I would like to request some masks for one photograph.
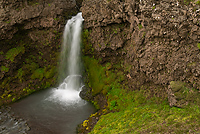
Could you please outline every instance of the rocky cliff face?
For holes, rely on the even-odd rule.
[[[130,89],[139,89],[144,83],[152,83],[163,87],[163,93],[167,95],[168,94],[169,101],[171,106],[182,106],[183,103],[186,104],[186,102],[181,103],[174,94],[173,90],[171,89],[170,82],[175,81],[181,81],[190,85],[191,88],[200,89],[200,10],[199,1],[188,2],[187,5],[183,2],[175,0],[163,0],[159,1],[153,0],[124,0],[126,1],[118,0],[84,0],[81,9],[85,20],[84,25],[89,31],[89,36],[88,41],[92,46],[95,52],[94,55],[98,58],[102,58],[102,63],[107,62],[116,63],[121,62],[128,80]],[[153,89],[152,92],[156,92]]]
[[[67,19],[74,15],[78,12],[81,1],[67,0],[49,0],[45,1],[41,0],[0,0],[0,62],[1,66],[0,81],[1,85],[0,86],[0,105],[3,103],[8,103],[16,100],[39,89],[46,88],[55,84],[57,80],[57,71],[56,69],[57,67],[59,51],[61,42],[62,32]]]
[[[75,10],[76,8],[76,1],[66,1],[58,0],[54,1],[50,0],[46,1],[36,0],[33,1],[29,0],[19,0],[21,1],[15,0],[9,1],[1,0],[0,5],[1,3],[0,12],[1,13],[0,20],[1,29],[0,33],[1,39],[11,39],[13,36],[19,29],[18,25],[22,25],[23,29],[28,30],[35,29],[52,28],[61,27],[61,23],[59,23],[61,19],[63,20],[62,16],[64,13],[64,11]],[[35,34],[33,33],[28,33],[31,35],[29,35],[31,39],[36,40],[32,34]]]

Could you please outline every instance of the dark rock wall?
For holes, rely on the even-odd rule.
[[[119,58],[124,64],[124,72],[129,80],[129,86],[134,89],[145,83],[152,83],[163,86],[163,93],[171,89],[167,88],[171,81],[181,81],[187,83],[196,89],[200,90],[200,11],[200,7],[197,3],[197,1],[187,3],[187,5],[180,1],[172,0],[163,0],[159,1],[153,0],[124,0],[126,1],[118,0],[84,0],[81,9],[85,20],[84,24],[85,28],[89,29],[90,36],[89,41],[92,45],[94,49],[96,57],[101,58],[103,62],[118,62]],[[129,70],[125,69],[129,66]]]

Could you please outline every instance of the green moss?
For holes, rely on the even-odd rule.
[[[183,4],[188,5],[189,5],[190,2],[195,0],[177,0]]]
[[[83,45],[82,52],[85,54],[93,54],[94,50],[91,43],[89,42],[90,38],[89,34],[90,36],[90,31],[87,29],[85,29],[82,33],[82,39]]]
[[[139,31],[140,30],[144,27],[140,24],[138,24]]]
[[[188,105],[183,108],[170,107],[166,97],[157,97],[156,94],[163,95],[159,92],[163,92],[164,88],[156,86],[152,94],[152,88],[150,91],[149,85],[143,85],[140,90],[132,91],[122,84],[126,83],[126,79],[123,71],[120,71],[123,66],[123,63],[112,65],[111,63],[107,63],[104,65],[100,65],[97,60],[86,56],[84,58],[85,64],[88,74],[89,80],[89,84],[92,89],[93,96],[101,93],[105,95],[107,100],[107,107],[102,111],[111,111],[113,112],[108,112],[101,116],[94,128],[90,133],[93,134],[103,134],[118,133],[122,134],[129,133],[160,133],[164,132],[169,133],[173,132],[176,133],[190,133],[200,132],[199,126],[200,124],[199,117],[200,119],[200,114],[199,97],[198,93],[194,94],[191,93],[196,91],[187,88],[186,83],[180,82],[176,82],[172,81],[170,84],[174,91],[181,91],[181,95],[176,95],[182,98],[184,94],[186,100],[190,101],[192,97],[196,99],[192,101],[196,104]],[[97,102],[93,102],[93,104],[97,104]]]
[[[5,53],[2,51],[0,51],[0,55],[3,55]]]
[[[16,98],[14,98],[13,97],[12,102],[15,102],[16,100]]]
[[[197,46],[200,50],[200,43],[198,43]]]
[[[170,84],[171,87],[174,92],[176,92],[180,90],[184,87],[185,84],[184,83],[180,81],[176,82],[177,81],[171,81]]]
[[[28,71],[32,73],[37,69],[39,68],[39,65],[37,63],[33,62],[25,64],[24,63],[23,70]],[[27,71],[27,73],[28,73],[28,72]]]
[[[200,96],[199,91],[191,87],[187,84],[183,82],[179,81],[173,81],[169,83],[171,84],[170,85],[173,92],[177,100],[177,105],[183,107],[185,107],[187,103],[188,104],[192,105],[196,104],[198,105],[200,104],[200,100],[197,98],[200,98]]]
[[[127,133],[158,133],[163,132],[168,133],[172,132],[179,133],[184,133],[200,131],[198,127],[200,124],[199,120],[200,116],[200,107],[196,105],[192,107],[189,106],[183,109],[174,107],[173,108],[169,106],[166,100],[159,99],[160,103],[156,103],[154,97],[150,99],[146,99],[146,95],[144,90],[128,92],[121,90],[122,95],[120,95],[118,99],[122,99],[120,100],[124,103],[118,103],[118,100],[114,100],[110,101],[110,104],[114,110],[117,106],[121,105],[122,109],[119,110],[119,112],[110,113],[102,116],[90,134],[118,133],[122,134]],[[120,94],[116,92],[115,94]]]
[[[98,63],[98,60],[96,60],[87,56],[85,56],[84,59],[85,66],[87,70],[89,79],[89,85],[92,89],[92,95],[94,96],[100,93],[102,93],[107,96],[108,100],[108,109],[113,110],[117,110],[121,108],[121,105],[117,105],[122,103],[121,102],[120,96],[123,95],[122,92],[120,83],[125,80],[124,74],[123,72],[118,70],[119,69],[114,70],[112,69],[112,65],[111,63],[107,63],[107,64],[103,66]],[[119,65],[118,67],[120,67]]]
[[[27,87],[22,90],[26,93],[24,94],[27,94],[28,95],[36,91],[32,89],[31,89]]]
[[[44,68],[37,68],[39,69],[35,70],[31,76],[31,79],[38,79],[42,80],[44,76]]]
[[[20,83],[21,81],[22,83],[23,77],[25,74],[25,73],[21,67],[17,72],[17,75],[15,77],[19,79]]]
[[[9,98],[13,95],[10,94],[9,93],[7,97]]]
[[[5,66],[1,66],[1,72],[8,72],[9,70],[9,68]]]
[[[49,68],[51,69],[45,69],[44,77],[47,79],[51,78],[55,75],[56,69],[56,67],[54,66],[52,67]]]
[[[9,50],[8,51],[5,56],[7,60],[9,60],[13,62],[15,58],[18,54],[26,52],[25,51],[25,47],[22,46],[20,47],[13,48]]]
[[[35,6],[39,4],[37,1],[28,1],[28,4],[32,6]]]
[[[109,70],[112,68],[112,64],[111,63],[107,63],[106,65],[106,69]]]
[[[105,72],[103,67],[101,66],[100,65],[97,60],[90,58],[87,56],[86,56],[82,59],[84,60],[85,66],[87,70],[89,78],[89,85],[92,89],[92,94],[93,96],[99,93],[100,93],[101,90],[103,90],[104,84],[104,80],[106,77],[104,73],[102,72]]]

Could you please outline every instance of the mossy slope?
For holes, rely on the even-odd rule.
[[[94,99],[98,94],[102,94],[105,96],[107,104],[100,111],[94,114],[87,120],[86,119],[82,125],[86,133],[90,131],[91,134],[98,134],[137,133],[196,133],[200,132],[200,107],[195,104],[190,104],[184,107],[185,108],[170,107],[167,100],[167,97],[158,97],[156,94],[162,93],[163,91],[162,87],[156,86],[154,90],[158,93],[152,95],[149,89],[149,85],[144,85],[138,90],[131,91],[127,86],[127,81],[125,77],[121,67],[118,65],[113,65],[110,63],[99,64],[98,60],[84,56],[85,66],[88,73],[89,83],[89,87],[92,88],[91,93]],[[93,117],[99,118],[98,122],[93,129],[90,127]],[[101,104],[101,102],[95,102],[95,98],[93,101],[94,104]]]
[[[14,102],[38,90],[44,89],[54,85],[57,81],[57,64],[59,51],[58,50],[60,46],[60,42],[60,38],[59,38],[61,34],[57,32],[55,34],[56,37],[49,43],[50,41],[46,39],[46,43],[41,44],[40,42],[34,42],[27,37],[26,32],[22,33],[18,32],[12,40],[5,40],[0,42],[1,43],[0,48],[1,48],[0,57],[0,64],[1,62],[0,71],[0,106],[6,104],[10,104],[8,103]],[[49,34],[44,29],[43,34]]]

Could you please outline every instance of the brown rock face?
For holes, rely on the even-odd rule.
[[[200,90],[200,16],[199,12],[200,6],[194,3],[190,3],[188,6],[174,0],[162,0],[158,1],[152,0],[124,0],[126,1],[118,0],[84,0],[81,9],[85,20],[84,24],[85,28],[89,29],[90,36],[89,41],[96,52],[96,56],[101,57],[103,61],[110,62],[118,62],[119,59],[123,60],[124,66],[130,65],[132,68],[128,71],[124,70],[130,82],[129,85],[132,88],[138,87],[133,83],[139,83],[141,84],[151,82],[155,84],[164,86],[166,90],[171,81],[181,81],[187,83],[196,89]]]
[[[60,27],[59,19],[61,19],[64,12],[64,11],[68,10],[76,10],[76,1],[71,0],[73,1],[67,0],[68,1],[58,0],[53,1],[51,0],[44,1],[40,0],[36,0],[32,1],[26,0],[11,0],[9,1],[5,0],[1,0],[0,3],[0,29],[1,27],[0,34],[0,40],[5,39],[11,39],[13,36],[19,29],[16,25],[22,25],[24,29],[28,30],[40,28],[40,29],[45,28],[51,28]]]
[[[62,32],[67,19],[71,18],[71,16],[76,14],[79,10],[81,0],[76,1],[74,0],[9,0],[0,0],[0,68],[0,105],[7,103],[13,102],[37,90],[43,89],[54,85],[57,81],[57,68],[60,46],[61,44]]]

